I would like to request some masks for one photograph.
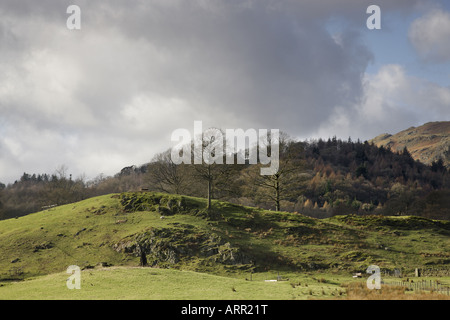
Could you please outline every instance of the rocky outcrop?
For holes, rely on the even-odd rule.
[[[196,214],[205,209],[200,207],[198,203],[191,201],[186,197],[178,195],[173,195],[158,193],[135,192],[133,193],[124,193],[120,195],[120,203],[124,212],[152,211],[157,212],[163,216],[167,216],[175,214]]]
[[[125,238],[113,245],[114,250],[142,257],[143,252],[149,266],[167,266],[174,265],[194,259],[201,259],[217,263],[228,265],[250,264],[250,259],[238,248],[233,246],[228,242],[222,240],[220,236],[202,231],[192,226],[186,225],[179,226],[175,228],[149,228],[143,232],[132,235]]]

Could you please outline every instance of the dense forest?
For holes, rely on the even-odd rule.
[[[278,173],[269,177],[260,175],[260,164],[192,165],[183,164],[177,165],[172,162],[169,151],[157,155],[146,165],[125,167],[114,176],[99,176],[89,182],[82,178],[73,179],[64,166],[52,174],[32,174],[24,173],[20,179],[9,185],[0,184],[0,219],[6,219],[24,215],[52,206],[70,203],[94,196],[111,193],[135,190],[149,190],[226,200],[237,204],[261,207],[269,209],[296,212],[320,218],[343,214],[415,215],[436,219],[450,219],[450,171],[440,160],[427,165],[414,160],[406,148],[400,153],[366,142],[336,139],[304,141],[295,141],[285,135],[280,144],[280,165]]]

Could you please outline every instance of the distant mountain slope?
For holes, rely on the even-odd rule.
[[[441,159],[447,167],[450,167],[450,121],[441,121],[437,122],[430,122],[418,127],[412,127],[402,131],[393,135],[385,133],[380,135],[369,141],[378,146],[390,147],[392,151],[401,151],[406,146],[412,157],[417,160],[429,165],[434,161]]]

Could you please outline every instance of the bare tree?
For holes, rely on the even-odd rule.
[[[156,155],[152,161],[148,166],[148,178],[150,183],[155,186],[156,189],[163,192],[179,194],[185,193],[188,183],[188,178],[186,173],[185,164],[175,164],[171,158],[170,149],[164,152]]]
[[[304,165],[298,156],[299,151],[298,146],[286,133],[282,132],[281,131],[279,139],[279,164],[278,171],[272,175],[261,175],[258,167],[249,170],[250,175],[253,176],[253,183],[255,187],[254,191],[260,193],[261,197],[266,198],[275,203],[275,210],[280,211],[281,209],[281,200],[289,197],[295,187],[295,181],[296,177],[295,173],[301,170]]]
[[[207,189],[208,209],[211,209],[211,204],[212,200],[215,196],[216,189],[229,184],[231,175],[233,171],[233,165],[229,164],[225,164],[225,160],[226,156],[224,152],[225,137],[222,131],[214,128],[210,128],[203,133],[201,137],[197,137],[193,144],[194,172],[194,176],[207,184]],[[199,146],[201,146],[201,150],[199,150]]]

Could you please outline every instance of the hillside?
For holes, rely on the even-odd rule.
[[[280,211],[301,212],[306,215],[318,218],[330,217],[334,215],[354,213],[358,214],[413,215],[433,219],[450,219],[450,172],[440,162],[429,166],[413,159],[409,152],[395,152],[363,141],[344,141],[335,138],[327,140],[303,141],[288,140],[284,143],[280,157],[280,174],[264,178],[260,173],[260,165],[240,164],[214,165],[210,167],[183,164],[174,165],[167,152],[160,155],[148,164],[137,167],[129,167],[112,177],[100,177],[91,182],[72,178],[66,174],[23,174],[19,180],[7,186],[0,185],[0,220],[18,217],[55,205],[62,205],[101,195],[131,191],[145,190],[179,194],[194,197],[211,197],[236,204]],[[211,181],[212,192],[208,193],[208,181]]]
[[[320,220],[297,213],[278,212],[234,205],[226,202],[213,201],[213,209],[207,212],[205,199],[146,192],[106,195],[63,206],[57,207],[15,219],[0,221],[0,276],[2,280],[19,279],[62,272],[70,265],[77,265],[86,270],[98,266],[106,267],[117,266],[138,267],[144,252],[148,266],[210,273],[218,275],[225,275],[254,272],[314,272],[322,270],[347,273],[364,271],[369,264],[376,264],[385,270],[401,269],[410,272],[416,268],[443,268],[450,263],[450,222],[408,216],[398,217],[344,215]]]
[[[414,159],[429,165],[441,159],[443,160],[445,166],[450,167],[450,121],[440,121],[438,122],[430,122],[418,127],[412,127],[395,134],[391,134],[385,133],[380,135],[369,141],[379,146],[389,147],[393,152],[401,151],[406,147]]]

